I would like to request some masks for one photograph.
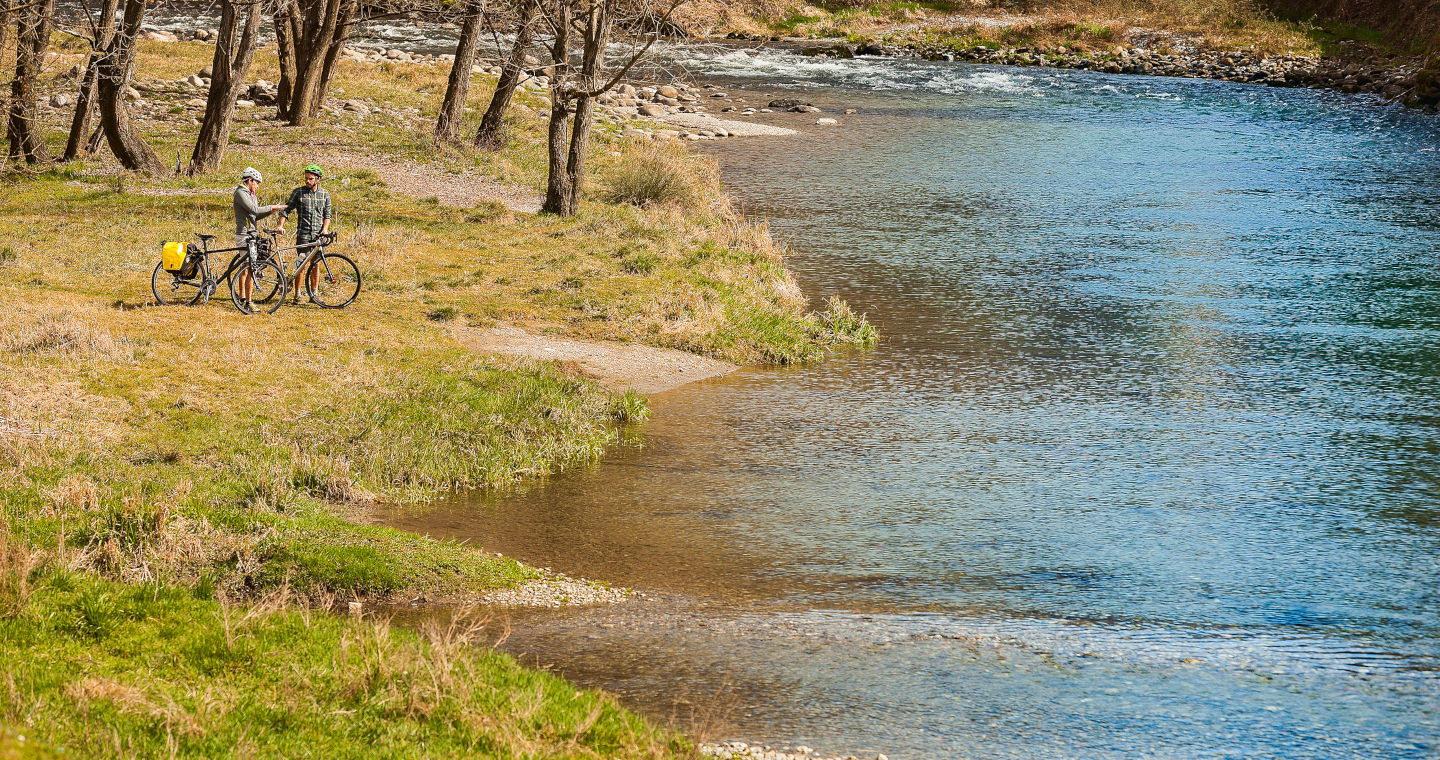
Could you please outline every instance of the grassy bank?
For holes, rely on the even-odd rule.
[[[442,67],[344,62],[334,94],[366,102],[371,114],[330,113],[311,129],[280,128],[263,108],[241,110],[223,171],[201,178],[147,178],[121,173],[105,159],[8,175],[0,196],[0,448],[0,524],[11,552],[35,559],[7,577],[0,694],[0,758],[20,751],[17,736],[27,731],[66,756],[166,754],[290,756],[331,756],[383,740],[416,742],[415,756],[474,748],[480,756],[647,756],[679,750],[596,695],[579,695],[492,654],[465,654],[429,639],[296,611],[229,608],[210,598],[254,599],[416,598],[462,601],[537,577],[537,571],[473,547],[369,525],[364,518],[369,503],[423,499],[452,488],[500,487],[593,460],[645,411],[642,399],[601,388],[574,367],[470,353],[451,334],[455,327],[519,324],[532,331],[674,347],[741,362],[812,360],[838,344],[873,342],[873,331],[840,304],[812,313],[764,228],[731,213],[711,166],[682,150],[621,142],[617,125],[603,125],[594,149],[591,198],[572,220],[531,215],[451,191],[478,182],[531,191],[543,180],[541,98],[527,93],[511,119],[511,146],[496,154],[433,146],[428,136],[448,72]],[[289,306],[270,316],[243,317],[220,298],[201,308],[153,307],[148,286],[160,242],[204,231],[228,237],[233,180],[247,164],[266,172],[263,202],[278,202],[312,160],[323,163],[338,210],[339,249],[358,261],[366,283],[359,302],[342,312]],[[212,49],[200,43],[144,43],[137,74],[145,93],[137,124],[161,156],[187,154],[199,110],[176,80],[208,65]],[[670,177],[653,204],[612,203],[633,193],[637,161]],[[453,669],[428,696],[394,692],[436,677],[436,656]],[[52,148],[60,147],[69,109],[45,112]],[[252,79],[277,76],[273,49],[258,56]],[[477,76],[471,104],[477,118],[494,82]],[[408,670],[365,659],[367,649],[391,651]],[[422,697],[442,706],[421,714],[393,712]],[[63,47],[48,71],[64,71],[80,52]],[[50,91],[71,92],[74,81],[55,75],[41,83]],[[230,628],[236,616],[250,620],[251,632],[236,638]]]
[[[1254,0],[1017,0],[1013,2],[953,2],[949,0],[824,0],[812,3],[760,0],[734,5],[701,1],[688,11],[687,23],[692,30],[709,34],[736,32],[755,35],[837,38],[894,45],[973,47],[1066,47],[1073,51],[1106,51],[1117,45],[1133,45],[1162,50],[1196,47],[1211,50],[1247,49],[1267,54],[1356,57],[1372,54],[1418,54],[1423,40],[1409,29],[1375,22],[1377,14],[1335,13],[1336,3],[1301,0],[1267,3]]]
[[[14,584],[29,561],[22,551],[0,545],[0,583],[0,656],[5,663],[0,731],[0,757],[395,757],[668,757],[690,754],[684,739],[651,727],[601,693],[579,690],[555,677],[524,667],[484,646],[486,620],[466,618],[412,632],[373,621],[352,621],[288,604],[279,596],[242,607],[208,598],[208,588],[155,584],[121,584],[53,567],[30,575],[24,587]]]

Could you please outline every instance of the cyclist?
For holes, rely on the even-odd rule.
[[[262,174],[251,166],[242,171],[240,184],[234,191],[233,200],[236,228],[236,247],[253,252],[253,241],[252,234],[257,231],[256,222],[272,213],[283,210],[285,205],[274,205],[266,206],[258,204],[257,191],[263,180]],[[248,268],[241,268],[237,274],[237,293],[242,300],[248,301],[251,295],[253,284]]]
[[[296,230],[296,244],[300,246],[315,243],[330,234],[330,228],[333,216],[333,206],[328,191],[319,186],[323,175],[321,167],[312,163],[303,170],[304,184],[294,189],[280,214],[277,230],[283,232],[286,217],[293,211],[297,211]],[[320,273],[316,261],[312,260],[306,274],[307,284],[311,293],[317,288]],[[298,268],[293,277],[294,299],[298,304],[300,274]],[[297,254],[297,263],[312,252],[314,248],[302,248]]]

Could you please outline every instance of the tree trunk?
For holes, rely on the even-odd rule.
[[[536,10],[533,0],[524,0],[514,46],[502,69],[494,92],[474,139],[474,144],[478,147],[489,150],[497,150],[503,147],[505,140],[503,118],[523,73],[526,51],[533,38]]]
[[[582,91],[576,100],[574,121],[566,167],[568,191],[565,207],[565,216],[577,214],[583,188],[589,136],[593,125],[594,99],[593,93],[600,87],[600,71],[610,23],[609,13],[602,0],[592,0],[587,11],[586,24],[583,40],[582,66],[579,80]]]
[[[567,215],[570,191],[568,181],[567,158],[568,116],[567,101],[560,86],[556,85],[552,78],[551,111],[548,133],[548,167],[547,190],[541,211],[562,215]]]
[[[292,15],[290,47],[293,51],[295,64],[284,116],[291,126],[303,126],[316,116],[328,85],[326,73],[333,73],[332,48],[338,57],[337,36],[346,34],[337,26],[341,20],[342,7],[346,9],[345,18],[347,28],[353,0],[304,0]],[[339,36],[341,46],[344,37]]]
[[[73,117],[63,160],[72,161],[90,153],[93,149],[88,147],[87,138],[92,130],[90,125],[96,109],[96,87],[100,57],[109,45],[114,32],[114,21],[120,0],[105,0],[89,58],[77,96],[76,108]]]
[[[341,0],[341,6],[335,27],[325,52],[324,62],[320,75],[320,81],[315,96],[311,102],[308,117],[312,119],[317,117],[334,75],[335,67],[347,41],[354,14],[358,7],[357,0]]]
[[[554,35],[551,45],[551,57],[554,64],[554,73],[551,79],[551,113],[548,131],[548,172],[546,196],[542,205],[542,211],[565,216],[568,208],[569,190],[566,152],[567,148],[567,136],[568,108],[571,97],[569,89],[569,65],[571,22],[570,0],[555,0],[551,21]]]
[[[280,74],[277,84],[277,117],[288,118],[290,100],[295,78],[296,62],[295,40],[299,35],[298,7],[295,0],[278,4],[273,15],[273,20],[277,43]]]
[[[15,76],[12,81],[8,123],[9,157],[13,160],[24,160],[29,163],[47,162],[49,158],[42,127],[37,123],[36,82],[48,46],[54,14],[55,0],[43,0],[25,10],[19,20],[16,37],[17,44]]]
[[[253,59],[262,14],[260,0],[222,0],[222,16],[212,63],[212,76],[205,113],[190,163],[189,172],[192,176],[217,170],[222,160],[232,123],[236,100],[240,95]]]
[[[471,80],[483,12],[480,2],[470,0],[466,7],[465,14],[445,95],[437,120],[435,135],[438,142],[452,142],[458,139]]]
[[[109,146],[124,168],[155,174],[164,173],[165,167],[153,150],[135,133],[129,121],[127,104],[123,101],[124,91],[129,83],[135,60],[135,41],[145,17],[148,0],[125,0],[124,15],[121,27],[113,37],[102,59],[98,74],[101,122]]]

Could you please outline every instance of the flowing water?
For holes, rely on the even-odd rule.
[[[610,610],[531,614],[518,624],[507,648],[663,717],[675,712],[723,735],[901,758],[1440,758],[1440,154],[1435,119],[1334,94],[1196,81],[914,62],[783,59],[779,53],[695,49],[686,55],[702,76],[731,88],[796,96],[860,113],[794,138],[732,140],[714,145],[734,194],[795,249],[791,264],[812,298],[837,292],[881,327],[881,346],[804,367],[750,370],[657,396],[643,446],[521,494],[479,496],[387,518],[402,526],[471,539],[511,556],[644,589],[652,599]]]

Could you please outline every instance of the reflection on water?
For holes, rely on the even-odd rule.
[[[813,296],[839,293],[882,325],[883,345],[814,366],[742,372],[658,397],[645,445],[523,496],[488,496],[389,519],[398,524],[461,537],[544,565],[664,593],[659,602],[526,620],[508,646],[585,682],[607,686],[662,717],[679,696],[719,703],[735,736],[908,757],[1440,757],[1440,397],[1440,276],[1436,254],[1440,132],[1430,118],[1320,94],[1203,82],[907,62],[821,61],[788,72],[789,87],[828,109],[860,108],[843,126],[784,140],[730,141],[717,146],[733,191],[796,249],[792,264]],[[712,74],[738,76],[776,66],[768,54],[696,55]]]

